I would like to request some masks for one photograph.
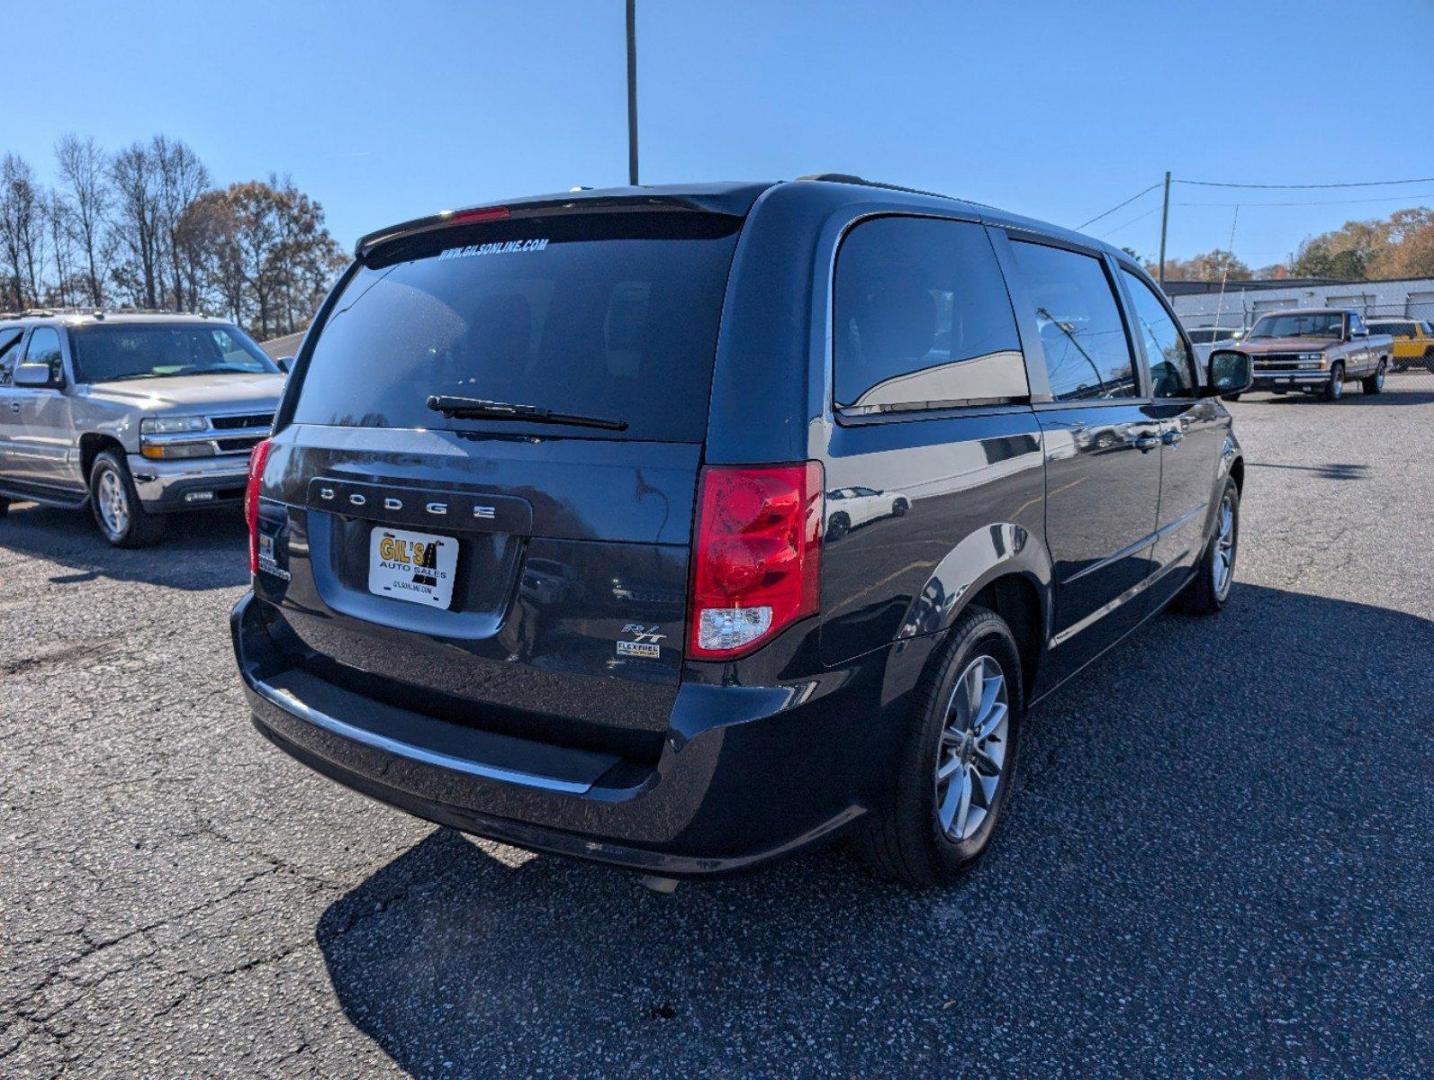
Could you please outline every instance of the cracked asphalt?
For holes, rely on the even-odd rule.
[[[243,525],[235,518],[190,517],[156,550],[113,552],[79,515],[16,505],[0,533],[0,1076],[912,1076],[919,1075],[1428,1077],[1434,1062],[1434,384],[1396,375],[1386,396],[1327,404],[1254,395],[1232,406],[1249,465],[1234,604],[1215,620],[1164,614],[1032,715],[1012,810],[989,857],[958,889],[916,894],[871,879],[838,847],[748,877],[653,895],[622,874],[464,839],[348,793],[279,755],[252,732],[232,667],[225,616],[246,585]]]

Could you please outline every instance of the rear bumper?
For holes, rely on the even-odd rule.
[[[265,626],[260,604],[250,593],[236,606],[230,619],[235,648],[255,724],[264,737],[295,759],[350,788],[429,820],[505,843],[666,876],[716,875],[749,869],[825,838],[862,815],[881,769],[878,757],[864,744],[880,726],[872,705],[882,680],[848,672],[827,684],[835,689],[682,684],[659,762],[648,764],[486,732],[383,704],[285,665]]]
[[[138,495],[145,509],[151,513],[197,509],[213,506],[237,506],[242,504],[247,477],[247,457],[232,455],[172,461],[153,460],[131,453],[128,462]]]

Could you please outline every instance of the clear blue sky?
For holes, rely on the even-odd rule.
[[[854,3],[638,0],[640,132],[644,181],[784,178],[814,171],[846,171],[956,194],[1067,225],[1078,224],[1173,171],[1176,178],[1307,183],[1434,176],[1434,0],[1134,2]],[[346,3],[67,0],[26,5],[7,56],[0,148],[18,151],[50,180],[54,139],[71,129],[113,148],[160,131],[188,140],[221,183],[283,172],[324,205],[331,228],[347,248],[364,231],[433,210],[516,195],[626,182],[623,0],[542,0],[435,3],[352,0]],[[1306,235],[1408,205],[1434,205],[1434,185],[1318,192],[1237,192],[1176,186],[1169,253],[1184,256],[1228,243],[1233,207],[1182,204],[1242,202],[1234,248],[1255,267],[1285,257]],[[1158,194],[1151,194],[1089,229],[1153,256],[1159,228]]]

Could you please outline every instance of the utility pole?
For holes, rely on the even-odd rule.
[[[1162,214],[1159,255],[1158,279],[1163,292],[1165,284],[1165,263],[1167,230],[1170,199],[1171,173],[1166,171],[1164,177],[1164,197]],[[630,5],[633,0],[629,0]]]
[[[637,111],[636,86],[637,75],[636,58],[635,0],[626,0],[627,85],[628,151],[629,164],[628,168],[630,185],[636,187],[639,182]],[[1167,175],[1167,201],[1168,199],[1168,173]]]

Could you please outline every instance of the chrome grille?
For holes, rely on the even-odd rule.
[[[259,427],[268,428],[272,426],[274,413],[255,414],[216,416],[210,418],[211,426],[217,430],[229,430],[243,428],[255,428]]]

